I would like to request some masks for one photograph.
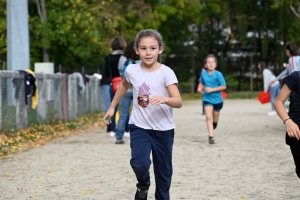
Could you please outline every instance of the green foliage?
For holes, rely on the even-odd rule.
[[[243,91],[241,92],[228,92],[227,98],[225,99],[254,99],[258,98],[258,92]]]
[[[7,49],[6,44],[7,41],[6,36],[6,0],[0,0],[0,61],[1,63],[6,60],[6,57],[5,57]]]
[[[288,31],[288,41],[292,41],[296,43],[296,44],[300,44],[300,39],[298,35],[299,34],[294,34],[296,33],[300,33],[300,22],[299,20],[295,20],[295,21],[292,25]]]
[[[227,86],[227,90],[231,91],[235,91],[237,89],[238,85],[238,80],[236,75],[232,74],[226,74],[224,77],[226,81]]]
[[[254,92],[245,91],[241,92],[227,92],[227,96],[226,99],[254,99],[258,98],[258,92]],[[197,93],[191,94],[193,93],[182,93],[181,96],[183,101],[198,100],[202,100],[202,94]]]
[[[235,76],[242,66],[245,66],[245,72],[249,69],[251,64],[255,64],[260,60],[264,60],[274,66],[274,71],[279,72],[279,67],[287,58],[284,52],[284,47],[287,42],[294,41],[300,45],[298,34],[300,27],[299,21],[290,8],[290,4],[297,8],[300,3],[296,0],[249,0],[245,1],[235,0],[122,0],[46,0],[47,18],[43,24],[38,14],[37,6],[33,0],[29,0],[30,61],[32,68],[34,63],[43,61],[43,47],[48,47],[50,55],[50,61],[55,63],[55,70],[58,71],[58,65],[62,65],[63,72],[81,71],[81,66],[85,67],[86,73],[91,74],[103,69],[104,57],[110,52],[109,45],[110,39],[118,35],[123,36],[127,42],[134,39],[137,32],[143,29],[150,28],[157,29],[162,33],[166,47],[164,54],[164,63],[174,69],[182,86],[182,90],[190,90],[191,81],[198,77],[199,72],[203,66],[203,58],[209,53],[214,53],[217,57],[219,62],[218,67],[227,79],[229,90],[241,90],[249,88],[249,78]],[[6,60],[6,0],[0,0],[0,61]],[[248,55],[234,59],[229,58],[227,52],[247,51]],[[250,53],[254,55],[250,63],[249,58]]]
[[[178,86],[180,93],[191,93],[191,82],[180,82]]]

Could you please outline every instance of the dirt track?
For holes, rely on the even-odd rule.
[[[299,180],[294,171],[294,164],[289,149],[285,144],[285,128],[278,116],[270,117],[265,114],[270,111],[270,105],[260,105],[257,100],[225,100],[224,108],[221,112],[219,125],[215,133],[216,145],[209,145],[207,139],[207,132],[205,124],[205,116],[201,115],[201,101],[184,102],[184,106],[180,109],[174,109],[174,118],[177,125],[175,138],[173,160],[174,172],[171,190],[171,200],[178,200],[215,200],[251,199],[258,200],[275,200],[279,199],[296,200],[300,199]],[[93,200],[124,200],[133,199],[136,181],[129,163],[130,156],[129,139],[125,137],[126,143],[122,145],[114,145],[115,139],[110,137],[104,130],[94,129],[81,134],[57,140],[46,145],[20,153],[0,162],[0,199],[12,199],[21,200],[25,199],[46,200],[88,199]],[[153,200],[155,185],[152,168],[151,169],[152,184],[150,188],[148,199]]]

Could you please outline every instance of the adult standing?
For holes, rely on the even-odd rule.
[[[277,97],[280,91],[280,85],[279,81],[276,81],[272,84],[268,84],[272,81],[276,79],[273,73],[268,67],[264,61],[260,61],[258,64],[258,69],[262,72],[263,78],[264,92],[270,91],[271,109],[273,109],[269,112],[268,113],[269,116],[274,116],[277,114],[274,107],[275,98]]]
[[[127,133],[126,129],[127,129],[129,125],[128,126],[130,111],[130,106],[132,105],[133,97],[133,92],[132,87],[129,87],[129,88],[126,93],[121,100],[121,105],[120,116],[117,127],[116,132],[116,144],[121,144],[125,143],[123,139],[123,136],[128,137],[130,136],[128,131]],[[136,54],[134,47],[134,40],[128,43],[124,51],[124,54],[121,58],[119,64],[119,69],[120,73],[122,76],[122,78],[125,78],[125,71],[128,65],[138,63],[140,63],[140,59],[138,54]],[[121,66],[120,64],[122,57],[126,58],[125,62]]]
[[[112,78],[120,76],[118,66],[119,60],[123,53],[124,48],[126,47],[126,43],[124,39],[120,36],[116,36],[110,41],[110,45],[111,51],[105,58],[105,64],[100,84],[102,91],[104,99],[105,108],[105,112],[107,112],[109,108],[111,102],[114,96],[114,93],[112,87]],[[111,137],[115,137],[116,125],[115,118],[115,114],[111,117],[111,122],[108,126],[107,128],[107,132],[109,132]],[[115,111],[116,114],[118,107],[118,106],[116,106]]]

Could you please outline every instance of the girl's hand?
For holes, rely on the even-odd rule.
[[[298,139],[296,140],[300,140],[300,131],[298,125],[294,123],[290,118],[289,121],[288,119],[285,123],[286,125],[286,129],[289,136]]]
[[[208,93],[210,93],[214,91],[213,88],[207,87],[206,86],[203,90]]]
[[[109,109],[106,113],[103,118],[103,121],[108,124],[112,123],[111,122],[111,118],[114,114],[114,110],[116,109],[110,108]]]
[[[165,104],[167,102],[168,98],[167,97],[159,96],[153,96],[152,98],[151,96],[149,103],[156,106],[160,104]]]
[[[198,88],[197,91],[199,93],[203,93],[203,88]]]
[[[277,80],[274,80],[270,81],[269,85],[273,85],[276,81]]]

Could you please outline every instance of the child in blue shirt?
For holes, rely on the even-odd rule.
[[[212,53],[206,56],[204,64],[207,71],[202,74],[199,81],[202,83],[203,87],[198,88],[198,92],[203,93],[203,101],[205,112],[206,118],[206,122],[209,135],[209,144],[213,144],[215,143],[213,131],[217,126],[219,119],[220,111],[223,106],[223,100],[222,96],[221,91],[226,89],[226,83],[222,73],[216,70],[217,64],[217,59]]]

